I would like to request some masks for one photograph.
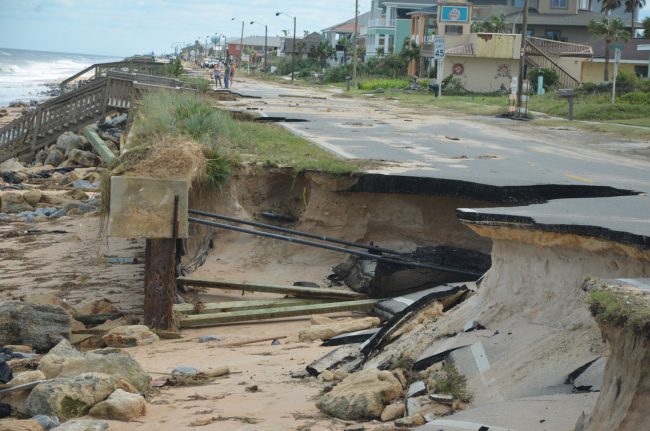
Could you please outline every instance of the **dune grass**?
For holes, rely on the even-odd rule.
[[[626,290],[618,289],[609,289],[606,288],[590,292],[587,298],[587,302],[593,315],[602,322],[625,327],[631,327],[636,331],[650,338],[650,299],[645,295],[641,293],[634,293]]]
[[[166,136],[173,136],[189,138],[201,144],[205,149],[205,154],[208,161],[207,168],[209,176],[221,182],[227,179],[232,168],[239,163],[244,162],[269,166],[290,166],[298,171],[313,170],[339,174],[359,171],[359,165],[339,159],[322,149],[304,139],[277,125],[235,120],[228,112],[215,108],[209,97],[189,92],[178,92],[160,91],[147,94],[143,97],[138,118],[134,125],[131,142],[136,146],[145,144],[153,139],[160,139]]]

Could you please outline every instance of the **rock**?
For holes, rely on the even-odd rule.
[[[40,384],[32,390],[25,403],[26,412],[31,415],[42,414],[56,416],[64,420],[86,415],[94,405],[104,400],[117,389],[123,389],[129,392],[138,392],[129,383],[120,378],[101,373],[84,373],[73,376],[57,378]]]
[[[326,382],[330,382],[334,380],[334,376],[333,372],[329,370],[325,370],[318,375],[318,380]]]
[[[313,325],[324,325],[336,322],[335,320],[323,315],[311,315],[310,318],[310,323]]]
[[[322,411],[340,419],[348,420],[369,419],[379,418],[386,404],[403,395],[403,389],[401,383],[388,371],[380,371],[376,369],[367,369],[350,375],[342,381],[330,392],[323,395],[317,403],[317,407]]]
[[[176,367],[171,372],[172,376],[196,376],[199,374],[199,370],[196,368],[189,366],[188,366],[181,365]]]
[[[79,164],[69,159],[67,159],[57,166],[57,168],[76,168],[81,167]]]
[[[407,377],[404,369],[400,368],[396,368],[391,371],[395,377],[399,380],[403,387],[406,387],[408,382],[408,378]]]
[[[10,345],[4,345],[4,347],[9,349],[13,352],[26,353],[32,353],[33,351],[32,347],[27,345],[14,345],[8,344]]]
[[[21,193],[15,192],[2,192],[0,195],[1,204],[0,211],[4,213],[19,213],[25,211],[33,211],[34,209],[29,203],[25,201]]]
[[[395,428],[394,424],[390,423],[385,423],[387,424],[381,424],[372,429],[372,431],[395,431],[396,428]]]
[[[376,317],[365,317],[365,318],[343,321],[336,321],[332,323],[321,325],[314,325],[309,328],[299,332],[299,341],[311,341],[319,339],[324,341],[340,334],[366,329],[379,326],[380,322],[380,319]]]
[[[403,403],[397,404],[391,404],[385,407],[380,416],[381,421],[385,422],[394,420],[398,418],[403,418],[405,411],[405,407]]]
[[[422,405],[419,399],[417,398],[407,398],[406,403],[406,413],[409,417],[419,412],[422,407]]]
[[[25,401],[29,395],[29,391],[20,391],[8,393],[4,397],[0,397],[0,402],[11,405],[12,409],[20,413],[26,413],[23,407]],[[23,384],[45,379],[45,375],[40,371],[26,371],[15,374],[10,383],[13,385]]]
[[[65,301],[52,294],[30,294],[32,295],[27,295],[22,298],[23,301],[34,304],[46,304],[58,306],[62,308],[71,315],[75,316],[76,312],[75,309]]]
[[[38,421],[31,419],[24,420],[10,419],[4,419],[0,421],[0,431],[43,431],[43,429]]]
[[[64,205],[63,209],[67,215],[82,215],[91,212],[96,211],[97,208],[86,204],[81,202],[69,202]],[[96,314],[101,314],[100,312]]]
[[[35,157],[35,166],[42,166],[44,163],[48,155],[47,151],[44,149],[40,149],[37,153]]]
[[[114,349],[103,349],[82,353],[73,348],[67,340],[63,340],[46,355],[41,359],[39,368],[49,380],[50,378],[72,376],[76,374],[91,372],[102,373],[121,378],[125,380],[139,391],[144,392],[148,389],[150,377],[141,367],[138,362],[125,352]]]
[[[51,430],[51,429],[55,428],[61,424],[58,418],[54,416],[36,415],[32,419],[38,422],[45,431]]]
[[[159,340],[159,337],[155,334],[145,325],[128,325],[115,328],[103,337],[105,344],[110,347],[118,347],[120,348],[151,344]]]
[[[86,330],[86,329],[85,325],[81,322],[77,321],[76,319],[72,318],[71,321],[71,331],[82,331]]]
[[[64,309],[58,306],[43,304],[33,304],[17,301],[8,301],[0,305],[0,345],[11,344],[25,344],[30,345],[38,352],[44,352],[48,351],[65,337],[70,337],[70,315],[66,313]]]
[[[40,190],[34,189],[33,190],[29,190],[24,192],[23,194],[23,198],[26,202],[32,206],[36,206],[39,202],[41,198],[42,194]]]
[[[99,420],[86,420],[77,419],[66,422],[58,427],[51,430],[54,431],[109,431],[109,426],[107,422]]]
[[[99,165],[100,161],[98,156],[91,152],[77,149],[72,149],[67,155],[69,160],[74,162],[84,167],[94,167]]]
[[[422,425],[426,423],[425,418],[421,415],[417,414],[415,415],[395,420],[395,425],[399,427],[412,427]]]
[[[221,337],[213,335],[204,335],[206,336],[202,336],[198,337],[198,342],[200,343],[204,343],[216,341],[221,341]]]
[[[363,424],[356,424],[348,426],[343,430],[346,431],[364,431],[365,429],[365,428]]]
[[[115,328],[127,325],[128,323],[127,318],[122,317],[112,320],[107,320],[103,323],[99,325],[93,327],[94,330],[104,332],[108,332]]]
[[[84,148],[84,141],[81,136],[69,131],[60,135],[57,139],[56,148],[62,152],[65,153],[72,149]]]
[[[110,395],[108,399],[97,404],[90,410],[89,414],[94,417],[127,422],[146,414],[146,404],[144,398],[140,395],[127,392],[118,389]]]
[[[120,313],[120,311],[115,307],[111,301],[105,298],[97,300],[84,304],[80,306],[76,307],[77,314],[82,315],[109,314]]]
[[[19,160],[15,158],[12,158],[0,163],[0,172],[19,171],[25,169],[25,167]]]
[[[64,153],[58,149],[56,148],[51,148],[48,153],[43,165],[59,166],[64,160]]]

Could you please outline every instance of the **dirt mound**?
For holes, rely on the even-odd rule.
[[[206,161],[201,145],[193,141],[179,138],[165,138],[158,140],[146,147],[138,147],[125,154],[122,158],[124,166],[124,175],[130,176],[186,180],[190,181],[204,174]]]
[[[591,296],[591,310],[610,346],[610,354],[605,370],[603,385],[591,418],[583,418],[579,422],[575,430],[594,431],[617,431],[646,429],[648,422],[648,407],[650,403],[650,335],[648,331],[650,314],[650,293],[637,289],[617,288],[598,292],[599,297]]]

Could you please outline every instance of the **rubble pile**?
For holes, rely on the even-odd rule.
[[[54,144],[39,151],[30,165],[25,165],[16,159],[10,159],[0,164],[0,221],[24,221],[30,223],[67,216],[94,214],[98,211],[99,204],[98,193],[102,171],[119,155],[120,142],[126,126],[127,114],[107,118],[99,124],[86,127],[81,135],[69,131],[60,135]]]
[[[0,350],[0,430],[108,429],[108,423],[102,420],[131,421],[146,414],[145,397],[150,388],[151,378],[127,352],[107,345],[124,347],[153,343],[159,338],[143,325],[130,325],[126,318],[120,317],[89,328],[82,322],[105,320],[107,316],[121,315],[115,305],[106,299],[98,300],[75,307],[52,295],[30,295],[19,301],[10,301],[0,304]],[[71,342],[79,346],[89,346],[93,350],[75,348]],[[86,335],[96,337],[90,344]],[[76,419],[89,416],[95,419]]]

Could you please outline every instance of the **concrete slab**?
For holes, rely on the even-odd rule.
[[[568,430],[572,429],[581,413],[591,411],[598,397],[598,393],[585,393],[583,394],[561,394],[523,398],[487,404],[456,413],[441,419],[437,419],[416,429],[420,431],[478,431],[482,425],[490,431],[549,431]]]
[[[650,198],[646,195],[602,198],[567,199],[553,200],[543,204],[536,204],[523,207],[477,208],[458,208],[458,215],[461,220],[470,223],[479,223],[484,224],[497,223],[502,226],[509,224],[551,232],[594,236],[599,238],[637,246],[645,249],[650,248],[650,221],[647,216],[650,212]]]
[[[167,238],[172,238],[173,230],[174,196],[178,195],[178,217],[179,221],[178,238],[186,238],[188,234],[188,182],[177,180],[167,180],[139,177],[127,177],[113,176],[111,180],[111,200],[109,220],[109,231],[111,236],[127,238],[148,238],[152,239]]]

